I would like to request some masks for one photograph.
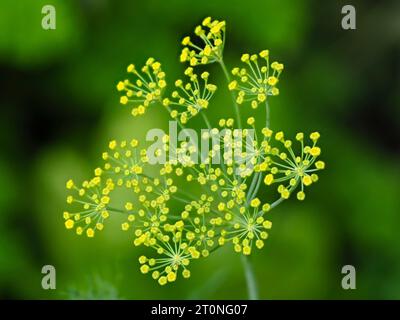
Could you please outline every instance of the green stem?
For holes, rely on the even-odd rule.
[[[119,209],[107,206],[106,209],[110,211],[119,212],[117,213],[122,213],[126,214],[128,212],[125,210]]]
[[[266,116],[266,127],[269,128],[270,128],[270,113],[268,101],[265,102]]]
[[[234,95],[232,91],[231,93],[232,101],[233,101],[236,118],[238,124],[238,128],[240,129],[242,128],[241,121],[240,113],[239,108]],[[225,65],[224,61],[221,59],[219,62],[224,73],[228,84],[231,82],[230,76]]]
[[[203,118],[203,119],[207,126],[210,131],[212,128],[207,116],[203,113],[205,112],[201,112],[201,114]]]
[[[253,178],[249,188],[247,192],[248,197],[247,198],[247,202],[249,203],[252,199],[251,195],[252,195],[257,182],[258,177],[258,173],[256,173],[256,174]]]
[[[258,300],[258,290],[254,272],[252,264],[249,257],[244,255],[241,255],[242,264],[244,269],[246,281],[247,283],[248,296],[249,300]]]
[[[262,176],[260,172],[258,172],[253,179],[252,183],[252,185],[254,181],[254,183],[253,187],[251,191],[249,189],[249,194],[248,203],[254,198],[255,198],[257,194],[261,184],[262,178]]]

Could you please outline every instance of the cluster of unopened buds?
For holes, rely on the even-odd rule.
[[[176,79],[170,93],[161,63],[152,58],[148,59],[142,69],[130,64],[127,69],[130,78],[119,82],[116,87],[122,94],[120,103],[129,106],[134,117],[142,115],[153,105],[166,110],[171,118],[177,122],[181,129],[185,129],[189,120],[201,114],[208,130],[201,135],[201,141],[216,139],[219,143],[200,156],[198,146],[184,141],[177,145],[172,144],[172,137],[166,134],[162,136],[162,146],[156,149],[134,139],[130,141],[109,141],[108,150],[102,154],[103,164],[94,170],[94,177],[78,185],[70,179],[66,184],[68,191],[67,202],[70,207],[63,213],[66,228],[75,230],[77,234],[92,237],[104,227],[105,220],[112,217],[121,218],[121,229],[132,234],[134,246],[146,246],[153,252],[139,257],[140,271],[145,274],[149,273],[161,285],[175,281],[179,275],[189,279],[192,260],[205,258],[222,246],[231,246],[235,252],[249,256],[255,248],[263,248],[272,226],[268,213],[293,193],[298,200],[305,200],[305,189],[318,180],[317,171],[324,169],[325,165],[319,158],[322,150],[316,145],[320,135],[316,132],[306,135],[299,132],[293,140],[286,138],[283,132],[273,132],[269,125],[269,99],[279,94],[278,84],[284,65],[277,62],[270,62],[269,50],[264,50],[256,54],[242,54],[241,61],[244,67],[236,67],[227,73],[223,58],[225,39],[225,21],[212,20],[209,16],[195,30],[195,42],[188,36],[184,37],[180,62],[189,64],[184,73],[185,80]],[[205,112],[212,107],[212,98],[218,87],[209,82],[210,74],[206,71],[197,73],[195,66],[216,63],[221,66],[227,79],[225,90],[231,91],[234,104],[231,109],[236,116],[218,119],[217,128],[213,128]],[[260,126],[254,117],[250,117],[242,128],[239,109],[247,105],[253,108],[265,107],[266,118]],[[264,202],[259,195],[261,189],[276,185],[276,198]],[[122,204],[119,196],[114,200],[113,195],[122,189],[129,190],[128,197]],[[165,161],[154,164],[153,157],[158,159],[163,156]],[[245,147],[245,151],[235,152]]]

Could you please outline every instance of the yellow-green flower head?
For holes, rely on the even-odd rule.
[[[216,85],[212,84],[208,82],[209,74],[208,72],[203,72],[200,77],[203,83],[201,85],[197,75],[193,73],[193,68],[190,67],[185,70],[185,75],[190,78],[190,82],[186,83],[179,79],[175,81],[176,90],[172,93],[171,99],[165,98],[163,101],[164,106],[167,107],[172,118],[177,119],[183,124],[187,123],[188,120],[195,116],[204,109],[208,109],[209,102],[213,95],[217,89]],[[176,106],[176,109],[171,110],[169,106]]]
[[[166,86],[165,75],[161,67],[161,63],[157,61],[153,58],[149,58],[143,67],[139,70],[131,63],[127,68],[127,72],[134,75],[134,78],[132,82],[128,79],[121,81],[117,84],[117,90],[125,93],[120,98],[120,103],[124,105],[128,104],[133,106],[132,113],[133,116],[138,116],[144,114],[147,108],[152,104],[156,102],[160,102],[162,98],[162,94]]]
[[[154,258],[149,258],[145,256],[141,256],[138,261],[141,265],[140,270],[143,274],[151,274],[152,278],[158,281],[161,286],[171,282],[174,282],[179,274],[181,274],[183,278],[190,278],[190,272],[188,267],[192,259],[196,259],[200,257],[200,252],[195,247],[190,245],[191,241],[186,240],[183,234],[183,221],[178,221],[173,225],[166,225],[166,229],[163,233],[159,233],[153,242],[148,245],[157,252],[158,257]]]
[[[310,135],[311,145],[305,145],[303,133],[297,133],[296,138],[301,150],[297,156],[292,147],[292,141],[285,139],[283,132],[277,132],[273,138],[282,144],[285,150],[281,151],[277,148],[270,148],[270,145],[266,149],[268,155],[266,158],[266,172],[268,172],[264,179],[264,183],[268,186],[274,183],[279,183],[278,191],[283,199],[288,199],[291,193],[293,193],[299,185],[300,189],[297,193],[297,200],[305,200],[305,188],[318,180],[318,176],[316,172],[325,168],[325,162],[316,159],[321,155],[321,149],[316,145],[320,135],[317,131]],[[271,137],[273,132],[269,131],[263,131]]]
[[[258,140],[257,142],[257,137],[253,138],[252,136],[247,134],[248,132],[245,128],[243,131],[243,137],[241,141],[237,141],[234,145],[235,148],[242,148],[243,150],[240,154],[240,156],[235,158],[235,163],[238,167],[237,173],[243,178],[251,176],[256,168],[256,163],[257,165],[262,157],[262,146],[260,146]],[[250,122],[254,129],[254,122],[252,118],[249,118],[248,125]]]
[[[202,194],[199,200],[190,202],[190,204],[186,205],[184,210],[181,215],[182,220],[185,226],[186,233],[185,238],[200,252],[202,257],[207,257],[212,249],[217,245],[216,240],[219,233],[218,228],[222,223],[223,221],[219,214],[213,211],[214,198],[206,194]],[[217,218],[219,220],[216,222],[215,222]]]
[[[247,66],[242,68],[236,67],[232,70],[232,75],[236,78],[227,85],[230,91],[234,90],[238,92],[236,101],[239,105],[245,102],[250,102],[253,109],[257,108],[259,104],[263,103],[267,100],[268,96],[275,96],[279,94],[279,90],[277,87],[280,75],[284,67],[283,65],[277,62],[269,63],[269,54],[268,50],[264,50],[257,54],[242,54],[241,61]]]
[[[204,164],[214,163],[214,158],[219,157],[223,161],[226,166],[234,168],[233,171],[237,178],[245,178],[250,176],[254,171],[256,165],[262,153],[261,151],[262,147],[257,140],[257,136],[252,134],[253,131],[246,129],[242,130],[232,129],[234,121],[231,117],[227,119],[220,119],[218,123],[222,130],[218,130],[217,128],[212,129],[209,134],[203,134],[202,140],[219,141],[219,145],[214,145],[214,149],[210,151],[208,159],[203,159]],[[249,118],[252,128],[254,130],[254,119]]]
[[[183,49],[180,56],[180,62],[189,62],[192,67],[201,64],[206,64],[222,61],[225,35],[225,21],[212,20],[212,17],[208,17],[203,20],[202,24],[195,28],[194,32],[197,37],[201,39],[202,44],[197,44],[197,40],[193,42],[189,36],[184,37],[182,41]]]
[[[234,251],[246,255],[250,255],[254,246],[260,250],[264,245],[264,241],[268,238],[268,234],[267,230],[271,229],[272,223],[263,217],[264,213],[269,210],[269,204],[265,204],[261,207],[260,199],[256,198],[250,202],[250,207],[241,207],[238,214],[232,215],[233,217],[230,222],[230,229],[223,231],[221,236],[224,240],[221,242],[231,242],[233,245]]]
[[[127,187],[131,187],[138,183],[138,179],[143,173],[144,166],[148,161],[146,149],[138,150],[139,143],[135,138],[130,141],[123,140],[121,141],[111,140],[108,145],[109,149],[102,154],[102,157],[105,162],[103,168],[104,174],[107,174],[114,182],[118,186],[124,185]]]
[[[191,141],[172,142],[167,134],[162,136],[162,144],[156,148],[139,146],[138,140],[111,140],[102,156],[105,164],[94,170],[94,177],[78,186],[70,179],[65,185],[69,191],[67,202],[71,208],[63,214],[66,229],[74,229],[78,235],[84,234],[90,237],[103,228],[103,223],[111,214],[121,216],[120,229],[132,235],[133,246],[144,246],[155,251],[150,257],[143,255],[139,257],[140,271],[144,274],[149,274],[161,285],[173,282],[180,276],[188,279],[191,274],[188,268],[193,259],[205,258],[225,244],[232,245],[235,252],[250,255],[254,247],[262,249],[272,224],[266,217],[266,213],[295,192],[298,200],[305,200],[305,188],[318,180],[317,171],[324,169],[325,165],[319,158],[321,150],[317,144],[320,134],[313,131],[306,140],[303,133],[298,133],[293,141],[286,139],[283,132],[274,132],[268,128],[255,128],[260,120],[254,115],[246,119],[247,127],[241,130],[240,115],[235,104],[236,118],[223,118],[218,120],[218,128],[202,131],[201,146]],[[166,86],[165,75],[159,62],[152,58],[148,59],[141,69],[129,64],[127,71],[133,78],[118,82],[117,89],[123,93],[120,103],[132,105],[132,115],[136,116],[144,114],[148,107],[156,102],[161,103],[183,129],[186,123],[201,112],[207,127],[212,126],[204,113],[218,87],[209,82],[209,72],[194,73],[193,66],[219,62],[226,71],[222,62],[225,34],[225,22],[207,17],[195,30],[196,39],[192,39],[188,36],[182,40],[183,48],[180,59],[190,64],[184,73],[188,80],[175,80],[175,89],[168,98],[163,96]],[[260,104],[265,103],[269,96],[279,94],[278,85],[283,65],[277,62],[270,63],[268,49],[256,54],[243,54],[241,60],[245,66],[232,69],[234,79],[228,85],[238,105],[249,101],[254,109]],[[265,203],[258,197],[260,186],[268,187],[275,183],[280,197],[272,203]],[[148,152],[153,152],[156,157],[165,155],[166,163],[152,168]],[[200,153],[206,144],[210,148]]]
[[[136,195],[135,207],[130,201],[125,204],[125,208],[128,214],[127,220],[121,226],[122,230],[126,231],[133,228],[135,235],[134,244],[139,245],[143,244],[147,245],[153,241],[156,241],[156,237],[161,231],[168,218],[169,210],[167,204],[173,194],[177,191],[177,187],[173,184],[173,180],[169,178],[161,180],[157,178],[149,178],[142,175],[133,188]]]
[[[67,189],[72,190],[71,194],[67,196],[67,202],[73,209],[64,212],[63,217],[65,220],[65,227],[68,229],[74,229],[78,235],[86,234],[89,237],[94,237],[96,230],[103,230],[104,222],[109,216],[111,211],[108,207],[110,200],[110,194],[114,189],[114,184],[111,179],[103,179],[100,177],[101,173],[101,169],[99,168],[95,170],[97,176],[90,180],[83,182],[81,186],[77,187],[71,179],[66,184]]]
[[[239,175],[235,170],[237,164],[233,161],[231,152],[224,150],[222,154],[224,159],[220,158],[224,163],[223,170],[219,167],[213,167],[211,166],[214,160],[215,153],[219,152],[219,148],[214,148],[209,153],[207,158],[203,159],[201,164],[197,166],[195,170],[190,170],[191,167],[180,174],[186,175],[186,180],[189,182],[196,181],[201,187],[209,190],[210,194],[217,194],[222,199],[227,202],[227,206],[229,209],[238,204],[243,204],[246,198],[246,191],[247,185],[245,184],[245,180],[241,180]],[[209,139],[208,134],[207,137],[203,136],[202,139]],[[213,139],[213,133],[209,136]],[[212,132],[217,131],[217,129],[213,129]],[[221,137],[222,141],[225,137]],[[225,141],[225,145],[229,145]]]
[[[151,201],[155,206],[146,207],[146,206],[142,204],[142,208],[136,212],[132,214],[134,218],[128,216],[128,220],[121,225],[122,229],[125,231],[129,229],[133,230],[135,236],[134,241],[134,245],[137,246],[143,244],[147,246],[156,241],[157,241],[157,237],[163,229],[163,224],[165,224],[168,218],[169,208],[164,204],[158,204],[156,199]]]

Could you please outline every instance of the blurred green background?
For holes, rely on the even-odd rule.
[[[91,176],[93,168],[101,163],[100,154],[111,138],[141,137],[146,130],[153,127],[166,128],[168,116],[160,106],[140,119],[132,118],[128,110],[119,104],[119,95],[115,88],[117,81],[126,77],[126,66],[130,63],[142,64],[149,55],[161,60],[170,83],[183,72],[184,66],[178,62],[180,40],[208,15],[227,21],[226,62],[230,68],[236,65],[242,53],[270,49],[271,57],[286,64],[280,85],[281,94],[271,101],[272,128],[290,133],[319,130],[326,169],[320,176],[320,181],[310,189],[305,202],[287,201],[269,214],[274,226],[264,249],[252,255],[262,299],[400,298],[400,273],[399,110],[400,2],[391,0],[377,5],[374,1],[351,1],[357,11],[357,30],[344,31],[341,27],[341,9],[345,2],[251,0],[212,1],[156,0],[143,1],[73,0],[1,0],[0,5],[0,101],[2,113],[0,120],[0,298],[47,298],[51,299],[90,298],[161,299],[189,298],[232,299],[247,298],[245,282],[239,256],[226,248],[209,258],[194,262],[190,281],[181,280],[162,288],[148,276],[139,273],[137,259],[144,249],[133,247],[129,234],[120,232],[119,220],[115,219],[93,239],[78,237],[64,228],[62,214],[65,207],[65,181],[72,176],[77,181]],[[212,119],[233,114],[227,94],[220,90],[211,109],[207,111]],[[41,7],[46,4],[54,4],[57,14],[57,30],[44,31],[41,27]],[[41,267],[46,264],[55,265],[57,272],[57,289],[46,291],[41,288]],[[341,287],[341,267],[348,264],[354,265],[357,272],[357,289],[345,291]],[[211,66],[212,80],[222,88],[224,76],[216,66]],[[247,107],[244,117],[253,112]]]

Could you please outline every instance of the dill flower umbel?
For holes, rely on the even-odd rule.
[[[263,248],[265,239],[269,238],[267,230],[271,229],[272,223],[263,217],[264,213],[270,209],[268,203],[263,206],[264,210],[260,210],[260,201],[256,198],[252,200],[250,208],[244,208],[241,215],[234,215],[234,218],[231,223],[233,227],[232,230],[228,231],[224,230],[223,234],[224,238],[224,241],[228,241],[232,242],[235,251],[240,253],[241,252],[245,255],[250,255],[254,246],[259,249]]]
[[[266,101],[268,96],[275,96],[279,94],[279,90],[277,87],[280,75],[284,67],[283,64],[277,62],[269,63],[269,50],[264,50],[257,54],[243,54],[240,60],[248,66],[242,68],[236,67],[232,70],[232,75],[238,80],[234,80],[229,83],[229,90],[234,90],[238,91],[236,102],[239,104],[249,101],[254,109]],[[259,59],[261,60],[261,64],[258,63]]]
[[[127,72],[136,76],[133,82],[127,79],[118,83],[117,88],[118,91],[124,92],[124,95],[120,97],[120,103],[124,105],[130,104],[134,106],[131,112],[133,116],[136,116],[144,114],[147,108],[153,103],[161,100],[163,91],[167,84],[165,80],[165,74],[162,70],[161,63],[157,61],[153,58],[149,58],[143,67],[138,71],[133,63],[127,67]]]
[[[199,64],[207,64],[221,61],[223,53],[225,34],[225,21],[214,20],[210,17],[208,17],[203,20],[202,24],[197,26],[194,31],[195,35],[201,40],[202,44],[198,46],[189,36],[183,37],[182,44],[185,46],[182,51],[180,57],[180,62],[189,62],[191,66],[195,66]]]
[[[270,63],[268,49],[256,54],[243,54],[241,60],[244,66],[233,68],[230,75],[223,61],[226,22],[207,17],[195,30],[196,38],[185,37],[181,42],[184,46],[179,61],[190,63],[184,74],[188,81],[176,80],[172,92],[166,93],[166,77],[159,62],[152,58],[148,59],[142,68],[138,69],[132,64],[126,69],[133,79],[121,81],[117,84],[117,90],[123,94],[120,99],[121,104],[132,106],[132,116],[142,115],[153,104],[159,103],[177,123],[184,131],[189,120],[201,113],[199,121],[203,121],[207,129],[201,132],[201,139],[193,139],[208,147],[205,153],[194,141],[173,141],[171,134],[159,135],[160,144],[147,145],[136,140],[111,140],[102,155],[103,164],[94,170],[94,177],[78,185],[72,179],[66,182],[68,211],[63,212],[65,228],[74,230],[78,235],[85,234],[91,238],[104,227],[105,220],[112,216],[120,221],[120,229],[131,235],[133,247],[143,246],[146,253],[139,257],[140,273],[148,274],[161,285],[174,282],[180,277],[186,279],[192,276],[189,267],[194,260],[205,259],[223,246],[228,246],[237,254],[248,256],[256,249],[263,249],[272,229],[272,210],[295,193],[298,200],[305,200],[305,189],[319,180],[318,171],[325,169],[325,163],[320,159],[321,149],[317,144],[321,135],[315,131],[307,137],[300,131],[293,140],[287,139],[282,131],[273,132],[269,127],[269,96],[279,95],[278,85],[284,65],[277,62]],[[196,66],[218,62],[227,80],[227,85],[224,89],[232,95],[235,119],[228,114],[231,110],[227,108],[222,109],[227,115],[217,121],[219,127],[213,127],[207,115],[217,86],[209,82],[210,75],[208,71],[197,72]],[[238,105],[248,102],[254,109],[262,105],[266,110],[262,128],[254,115],[249,117],[242,128]],[[260,194],[260,190],[271,187],[275,191],[264,201]]]
[[[102,153],[102,158],[105,162],[102,172],[113,180],[118,187],[125,183],[125,187],[130,187],[138,182],[138,178],[143,172],[143,168],[145,164],[148,161],[146,153],[146,149],[138,149],[139,144],[138,140],[134,139],[130,141],[123,140],[119,142],[113,140],[109,142],[109,150]]]
[[[181,220],[172,225],[165,225],[165,232],[160,234],[155,240],[147,244],[157,252],[157,258],[149,258],[145,256],[141,256],[139,259],[139,263],[141,264],[140,271],[144,274],[150,273],[153,279],[157,280],[160,285],[164,285],[170,282],[174,282],[179,272],[183,278],[189,278],[191,274],[188,268],[191,260],[200,258],[200,254],[195,247],[190,245],[191,241],[186,240],[183,236],[183,224]]]
[[[193,73],[193,68],[190,67],[185,70],[185,75],[189,77],[190,82],[185,84],[179,79],[175,81],[175,86],[180,90],[172,92],[172,99],[165,98],[163,101],[164,106],[168,108],[172,105],[179,108],[170,111],[171,118],[179,118],[181,123],[185,124],[191,118],[197,115],[201,111],[208,108],[209,102],[217,88],[215,84],[208,83],[209,73],[204,71],[200,76],[204,84],[202,87],[200,84],[197,75]]]
[[[283,199],[287,199],[299,184],[301,189],[297,193],[297,200],[305,200],[305,187],[307,187],[318,180],[317,171],[324,169],[325,165],[323,161],[317,159],[321,153],[321,149],[316,145],[320,135],[318,132],[311,133],[310,137],[312,144],[308,146],[304,146],[304,134],[299,132],[296,136],[296,140],[301,144],[301,151],[300,155],[296,156],[292,148],[292,141],[284,138],[283,132],[277,132],[275,135],[275,140],[281,142],[286,151],[280,151],[276,149],[272,152],[272,157],[268,157],[266,161],[268,169],[266,170],[267,174],[264,179],[264,183],[267,185],[271,185],[273,183],[279,183],[286,182],[286,184],[279,184],[278,191]]]
[[[67,196],[67,203],[75,208],[73,212],[69,211],[65,211],[63,214],[65,221],[65,227],[68,229],[74,229],[78,235],[85,234],[89,237],[93,237],[96,230],[101,231],[104,226],[104,222],[110,215],[108,206],[110,202],[110,193],[114,188],[114,184],[109,178],[105,182],[98,176],[84,182],[78,187],[72,180],[68,180],[66,184],[66,188],[74,192]],[[99,176],[99,170],[96,168],[95,173]]]

